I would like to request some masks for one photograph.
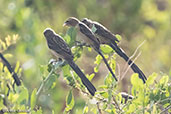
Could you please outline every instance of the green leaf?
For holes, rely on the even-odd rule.
[[[94,63],[98,65],[101,63],[102,57],[99,55],[96,56],[96,61]]]
[[[111,74],[108,74],[105,78],[104,80],[104,84],[107,85],[107,86],[112,84],[113,80],[112,81],[113,77],[112,78]]]
[[[71,37],[67,34],[63,37],[67,44],[69,44],[71,41]]]
[[[153,74],[149,76],[146,82],[147,85],[149,85],[153,84],[155,79],[156,79],[157,75],[157,73],[153,73]]]
[[[54,83],[56,86],[56,80],[57,78],[55,74],[52,74],[49,78],[47,82],[46,81],[45,86],[47,90],[51,88],[52,88],[52,85],[54,88]]]
[[[97,73],[99,69],[99,65],[98,64],[95,68],[94,66],[94,72]]]
[[[46,65],[39,65],[39,68],[42,75],[45,75],[45,72],[47,71],[48,68],[49,70],[49,71],[52,69],[47,67],[51,67],[50,66],[50,63],[48,66]]]
[[[73,106],[74,108],[74,102],[75,104],[74,98],[72,94],[72,90],[70,90],[69,93],[66,98],[66,106],[65,110],[68,111],[72,110]]]
[[[36,88],[32,91],[31,98],[31,109],[33,110],[36,104],[37,95],[36,97],[37,88],[36,90]]]
[[[70,27],[67,31],[67,33],[66,33],[70,38],[69,42],[66,43],[68,43],[70,47],[74,45],[75,43],[76,36],[77,32],[76,28],[72,27]]]
[[[99,88],[103,89],[107,89],[109,87],[106,85],[100,85]]]
[[[131,84],[132,84],[134,88],[139,89],[137,88],[142,88],[143,84],[142,80],[139,78],[137,73],[134,73],[131,77]]]
[[[55,112],[56,111],[52,110],[52,114],[55,114]]]
[[[106,45],[101,45],[100,47],[103,53],[108,54],[112,52],[113,52],[113,50],[110,46]]]
[[[167,85],[169,78],[166,74],[164,77],[163,75],[159,82],[161,85]]]
[[[20,65],[20,63],[21,62],[17,61],[14,72],[17,73],[19,69]]]
[[[88,51],[91,52],[92,50],[92,48],[91,47],[87,47]]]
[[[62,67],[63,72],[63,76],[66,77],[70,76],[71,74],[70,75],[70,71],[69,67],[70,69],[69,65],[66,65]]]
[[[108,92],[102,91],[98,93],[105,98],[108,98],[109,96]]]
[[[93,73],[90,75],[86,77],[91,81],[94,77],[96,75]]]
[[[121,41],[122,39],[122,37],[118,34],[115,35],[118,40]]]
[[[7,58],[12,58],[14,56],[11,54],[4,54],[4,57]]]
[[[97,29],[94,25],[94,23],[91,29],[93,33],[95,33]]]
[[[83,114],[87,114],[88,112],[88,106],[86,105],[83,110]]]
[[[27,89],[27,87],[26,89],[23,85],[20,89],[22,89],[19,91],[21,91],[17,100],[17,101],[19,104],[23,101],[25,100],[26,101],[25,104],[27,104],[28,103],[29,93]]]
[[[129,107],[128,113],[131,113],[135,111],[136,109],[136,108],[135,104],[130,104]]]

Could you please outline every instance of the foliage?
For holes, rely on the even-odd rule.
[[[60,61],[50,60],[49,65],[41,66],[40,68],[42,75],[48,73],[48,75],[44,77],[41,84],[39,88],[35,88],[30,95],[27,88],[23,85],[19,87],[13,86],[13,80],[11,75],[7,69],[2,63],[0,63],[1,81],[0,79],[1,85],[1,96],[0,100],[1,104],[0,105],[1,111],[7,112],[12,111],[16,113],[19,112],[25,112],[38,113],[42,114],[42,108],[38,106],[37,102],[41,94],[42,90],[46,90],[53,89],[56,84],[55,80],[58,78],[59,80],[60,71],[57,69],[62,69],[63,74],[65,82],[66,80],[67,85],[72,86],[66,98],[66,105],[64,113],[70,113],[73,111],[75,104],[75,100],[73,92],[74,89],[78,90],[83,95],[87,98],[86,103],[82,112],[83,114],[94,113],[94,114],[99,113],[99,114],[104,113],[108,113],[112,114],[119,113],[124,113],[128,114],[137,113],[143,113],[147,114],[154,113],[171,112],[170,108],[171,100],[171,85],[170,87],[171,82],[169,82],[169,78],[167,75],[163,75],[161,79],[157,81],[158,74],[154,73],[148,77],[146,84],[143,84],[142,80],[138,78],[138,74],[133,74],[131,78],[131,82],[132,86],[130,94],[134,95],[132,99],[127,99],[123,97],[121,93],[118,92],[119,87],[118,84],[111,75],[112,74],[107,74],[104,80],[104,84],[99,86],[97,91],[94,97],[90,95],[83,85],[80,79],[72,70],[65,61]],[[98,68],[96,67],[100,65],[102,58],[98,55],[97,55],[95,63],[97,65],[94,69],[96,73]],[[80,46],[74,46],[73,41],[69,39],[68,43],[73,50],[78,50],[79,50]],[[70,28],[64,38],[69,37],[75,32],[74,29]],[[93,73],[90,75],[87,74],[87,78],[91,80],[94,78],[95,74]],[[16,72],[20,68],[19,62],[17,62],[15,69]],[[110,62],[111,67],[114,62],[115,64],[115,59],[111,59]],[[103,51],[108,50],[109,47],[102,46]],[[73,54],[78,58],[82,56],[78,56],[77,51]],[[112,51],[107,53],[109,54],[114,52]],[[21,69],[20,74],[21,76]],[[79,53],[82,54],[82,52]],[[115,69],[115,67],[112,68]]]
[[[74,104],[71,105],[69,112],[78,114],[91,112],[98,113],[102,112],[107,113],[111,112],[112,107],[116,106],[112,112],[118,112],[118,106],[114,104],[110,106],[108,105],[113,103],[114,99],[118,102],[119,107],[122,108],[123,113],[129,110],[130,114],[134,109],[138,109],[136,113],[144,111],[144,113],[158,113],[165,109],[170,108],[167,101],[170,101],[170,88],[171,64],[170,60],[171,54],[170,42],[171,30],[170,22],[171,0],[132,0],[131,2],[127,0],[88,0],[84,1],[78,0],[52,0],[47,2],[47,0],[0,0],[0,50],[15,69],[15,70],[22,81],[22,86],[13,88],[13,83],[14,81],[6,67],[5,68],[1,62],[0,73],[1,82],[0,92],[1,96],[0,105],[4,110],[3,98],[7,99],[9,104],[10,109],[16,109],[27,110],[34,107],[34,109],[31,109],[31,113],[62,113],[67,105],[66,100],[71,92],[74,99]],[[140,50],[142,51],[141,55],[135,62],[145,73],[148,78],[149,74],[156,75],[152,73],[157,71],[157,75],[147,79],[150,80],[148,85],[141,86],[141,82],[137,84],[142,87],[147,95],[146,101],[143,106],[139,103],[143,98],[142,91],[138,92],[138,88],[133,88],[137,83],[130,82],[130,80],[135,80],[129,78],[130,72],[126,73],[124,81],[117,84],[114,82],[110,75],[108,75],[103,64],[102,58],[95,53],[91,48],[76,47],[74,42],[75,34],[74,32],[69,32],[74,28],[67,30],[62,26],[65,19],[70,16],[74,16],[80,19],[86,17],[99,22],[104,25],[114,33],[122,35],[122,40],[120,40],[119,46],[129,55],[133,53],[139,44],[146,40]],[[48,27],[50,27],[60,34],[70,46],[75,57],[74,59],[88,77],[96,87],[98,90],[97,96],[101,98],[105,98],[105,100],[97,99],[86,94],[87,91],[76,74],[71,69],[68,65],[57,62],[51,59],[52,57],[48,50],[43,34],[43,30]],[[116,73],[118,77],[121,77],[125,64],[108,46],[104,45],[100,47],[114,70],[116,67]],[[120,104],[121,95],[119,92],[123,90],[134,96],[134,100],[129,100],[126,104]],[[160,80],[162,84],[167,79],[166,73],[169,77],[169,82],[165,85],[159,85]],[[10,97],[7,97],[8,90],[7,83],[10,89]],[[41,84],[43,85],[43,89],[39,89]],[[11,34],[19,34],[20,37],[16,36]],[[15,41],[14,37],[21,38]],[[16,42],[17,41],[17,45],[10,45]],[[41,90],[39,96],[35,95],[40,91]],[[112,91],[111,82],[114,87]],[[51,72],[53,68],[56,72]],[[98,106],[101,110],[97,110]],[[116,37],[121,39],[121,36]]]

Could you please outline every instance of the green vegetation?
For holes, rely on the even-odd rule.
[[[15,71],[22,81],[22,86],[16,86],[11,74],[0,59],[0,110],[7,111],[28,111],[35,114],[48,113],[69,113],[78,114],[82,113],[87,114],[91,113],[98,114],[108,113],[112,114],[119,113],[151,114],[152,113],[156,114],[160,113],[171,112],[171,64],[170,60],[171,54],[171,37],[171,17],[170,13],[171,9],[171,0],[132,0],[131,2],[126,0],[114,0],[110,1],[98,0],[89,0],[85,1],[73,0],[57,1],[53,0],[49,1],[43,0],[0,0],[0,51],[11,64]],[[120,37],[121,41],[120,46],[127,54],[131,56],[139,45],[145,40],[145,43],[137,51],[142,54],[139,56],[135,55],[137,65],[141,68],[148,78],[147,83],[143,84],[136,74],[132,74],[131,70],[125,73],[127,67],[121,58],[109,47],[104,44],[101,48],[112,68],[120,79],[124,79],[117,83],[116,83],[103,64],[102,58],[98,55],[89,47],[83,47],[75,46],[75,37],[76,33],[73,28],[63,28],[62,26],[65,19],[70,16],[73,16],[81,19],[85,17],[98,21]],[[53,57],[49,52],[43,33],[44,29],[48,27],[54,29],[56,33],[59,33],[70,46],[75,57],[74,59],[78,65],[84,72],[88,78],[96,87],[98,91],[94,97],[88,95],[88,92],[81,82],[80,78],[73,71],[65,61],[57,61],[52,59]],[[121,91],[126,91],[134,97],[126,102],[121,96]]]

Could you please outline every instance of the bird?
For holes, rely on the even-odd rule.
[[[73,17],[69,17],[64,23],[63,26],[75,27],[77,30],[77,38],[75,38],[80,40],[80,41],[85,43],[89,45],[94,48],[95,51],[102,57],[104,62],[112,75],[117,82],[118,80],[112,70],[107,61],[102,53],[101,49],[100,48],[100,44],[98,40],[95,35],[88,26],[77,19],[78,18]]]
[[[115,50],[116,53],[121,57],[130,65],[131,65],[131,67],[134,72],[139,74],[139,78],[142,79],[143,82],[145,83],[147,79],[145,75],[139,67],[134,63],[133,62],[126,54],[117,44],[119,41],[114,34],[101,24],[95,21],[89,20],[91,19],[84,18],[80,21],[83,22],[85,24],[91,29],[94,27],[95,27],[95,32],[94,32],[97,37],[99,38],[100,44],[106,44],[108,45]]]
[[[70,66],[77,74],[80,77],[82,82],[88,90],[92,96],[94,96],[96,91],[96,89],[92,83],[86,78],[85,74],[84,74],[73,60],[74,59],[74,55],[72,54],[71,50],[67,44],[60,35],[56,34],[51,28],[46,28],[44,31],[44,35],[46,39],[47,43],[48,46],[50,50],[54,56],[59,57],[67,61],[67,62]]]

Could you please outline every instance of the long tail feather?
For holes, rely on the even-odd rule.
[[[131,61],[133,60],[130,60],[128,56],[116,45],[118,44],[112,44],[111,42],[110,46],[114,49],[112,50],[116,50],[114,51],[127,62],[127,60],[129,65],[132,64],[131,67],[134,72],[139,74],[139,79],[140,77],[143,81],[145,83],[147,79],[143,72],[142,72],[136,64]]]
[[[98,52],[103,59],[103,60],[105,63],[107,67],[116,81],[118,81],[116,77],[108,63],[101,51],[99,50]]]
[[[68,61],[68,63],[71,67],[77,74],[81,79],[83,84],[84,84],[92,96],[94,96],[94,95],[96,91],[96,89],[92,83],[88,80],[84,74],[80,69],[75,63],[74,61]]]

